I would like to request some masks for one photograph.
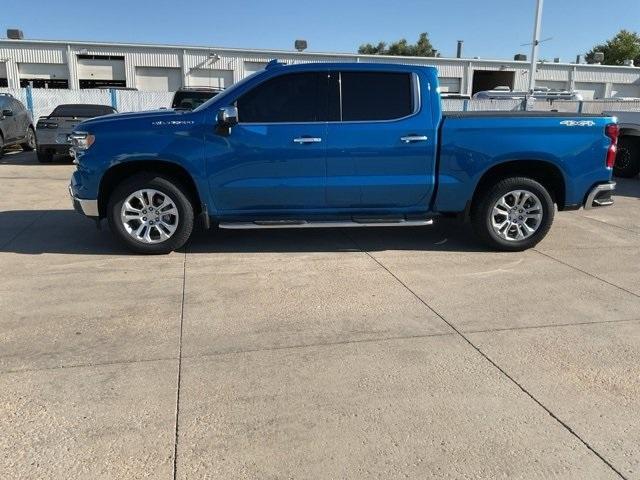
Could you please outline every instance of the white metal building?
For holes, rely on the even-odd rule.
[[[288,63],[329,61],[410,63],[438,67],[443,92],[470,94],[505,84],[516,90],[526,90],[529,70],[529,62],[506,60],[375,56],[354,54],[314,53],[273,50],[255,50],[209,47],[63,41],[19,40],[0,39],[0,87],[19,88],[30,84],[35,88],[52,88],[77,89],[107,87],[135,88],[141,91],[174,91],[182,86],[201,86],[226,87],[265,66],[268,61],[275,58]],[[537,86],[572,89],[581,92],[585,100],[609,97],[640,97],[640,67],[555,63],[540,63],[536,71]]]

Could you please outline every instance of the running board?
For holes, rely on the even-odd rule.
[[[284,220],[245,222],[221,222],[218,228],[227,229],[264,229],[287,228],[330,228],[353,227],[406,227],[427,226],[433,224],[433,219],[407,220],[403,220],[391,221],[387,219],[375,220],[377,219],[370,219],[367,221],[316,221],[294,220]]]

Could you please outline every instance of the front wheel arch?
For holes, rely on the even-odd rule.
[[[178,164],[173,162],[161,160],[137,160],[117,164],[108,169],[103,175],[99,185],[98,196],[98,206],[100,219],[106,217],[109,198],[118,185],[130,177],[143,173],[154,173],[169,179],[174,179],[182,185],[183,185],[196,215],[202,214],[203,208],[203,204],[202,197],[199,192],[196,183],[191,175],[185,168]]]

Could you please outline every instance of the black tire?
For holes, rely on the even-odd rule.
[[[500,180],[493,184],[486,187],[478,193],[471,209],[471,220],[473,228],[478,238],[493,249],[504,251],[522,251],[533,247],[546,236],[552,224],[555,211],[554,202],[546,188],[538,182],[530,178],[524,177],[509,177]],[[534,194],[540,201],[542,209],[542,217],[534,233],[527,237],[520,240],[508,240],[499,236],[492,226],[492,214],[494,206],[502,197],[515,190],[523,190]]]
[[[29,125],[27,132],[27,141],[21,144],[20,145],[23,151],[34,151],[37,147],[37,139],[34,128]]]
[[[107,210],[107,218],[111,230],[121,243],[134,252],[144,254],[166,254],[178,249],[186,243],[192,232],[194,224],[194,214],[193,207],[187,195],[187,191],[180,183],[173,179],[165,177],[159,174],[142,173],[125,180],[117,186],[108,199]],[[123,204],[132,193],[143,189],[154,189],[169,197],[174,204],[178,212],[177,226],[175,232],[166,240],[156,243],[145,243],[134,238],[128,233],[119,217]]]
[[[36,153],[37,155],[38,162],[43,163],[52,163],[54,158],[54,156],[50,151],[39,148],[38,148]]]
[[[618,177],[625,178],[631,178],[637,176],[640,172],[640,137],[624,136],[619,139],[616,158],[613,170],[613,174]]]

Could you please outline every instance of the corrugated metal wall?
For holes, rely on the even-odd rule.
[[[514,90],[526,90],[530,66],[525,62],[484,60],[480,59],[459,59],[369,56],[353,54],[324,54],[203,47],[193,47],[65,42],[0,40],[0,62],[5,61],[9,88],[19,88],[18,63],[66,64],[69,71],[69,88],[78,89],[77,62],[78,55],[102,55],[123,56],[125,60],[126,83],[128,87],[136,87],[136,67],[159,67],[182,68],[183,82],[187,86],[190,72],[203,69],[233,71],[234,82],[244,78],[247,73],[244,66],[245,62],[266,62],[275,58],[289,63],[333,61],[397,63],[436,66],[441,77],[460,79],[462,93],[470,94],[473,72],[477,70],[502,71],[514,72]],[[636,92],[640,97],[640,68],[546,63],[538,65],[536,79],[563,83],[568,88],[573,88],[575,82],[603,84],[602,91],[609,95],[616,87],[619,91]]]

